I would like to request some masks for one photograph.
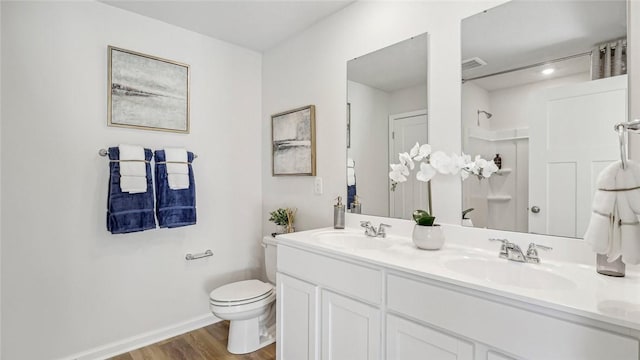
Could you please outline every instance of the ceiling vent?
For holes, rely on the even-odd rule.
[[[467,71],[481,67],[487,65],[486,61],[483,60],[477,57],[472,58],[468,59],[462,61],[462,72]]]

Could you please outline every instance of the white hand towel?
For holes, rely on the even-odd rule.
[[[168,174],[168,180],[170,189],[175,190],[188,189],[189,187],[189,180],[188,175],[180,174]]]
[[[133,145],[119,144],[120,176],[146,176],[145,156],[144,147]]]
[[[167,163],[167,174],[188,174],[188,168],[187,164],[188,158],[186,149],[182,148],[165,148],[165,159]]]
[[[629,264],[640,264],[640,223],[637,218],[640,213],[640,189],[634,189],[640,185],[640,164],[629,160],[627,169],[622,169],[619,162],[612,163],[599,174],[596,184],[598,188],[593,199],[593,212],[584,238],[592,247],[595,252],[602,254],[606,254],[610,262],[621,256],[624,263]],[[620,190],[618,191],[605,191],[607,190]]]
[[[175,190],[188,189],[189,187],[188,167],[187,163],[188,159],[186,149],[182,148],[164,148],[167,169],[169,188]]]
[[[355,167],[355,163],[353,159],[352,158],[348,158],[347,161],[347,167],[349,168],[353,168]]]
[[[611,222],[609,217],[593,213],[591,216],[589,224],[584,236],[584,240],[591,245],[594,252],[601,254],[606,254],[609,248],[609,243],[611,226]]]
[[[131,176],[120,176],[120,185],[122,192],[126,192],[131,194],[140,193],[145,193],[147,190],[147,177]]]
[[[592,212],[589,224],[584,236],[584,240],[591,245],[593,250],[597,253],[605,254],[610,250],[613,233],[613,227],[612,220],[615,209],[616,193],[599,190],[597,190],[593,197]],[[614,189],[616,186],[616,175],[620,168],[620,162],[611,164],[601,171],[596,181],[596,185],[597,189]]]
[[[347,173],[348,179],[347,178],[348,183],[348,186],[356,185],[356,183],[355,172],[353,168],[348,168],[347,171],[348,175]]]
[[[615,255],[622,255],[623,262],[627,264],[637,264],[640,257],[638,242],[640,242],[640,224],[637,216],[630,204],[630,195],[639,190],[622,191],[617,193],[617,200],[618,206],[620,234],[618,241],[615,248],[616,252],[609,254],[609,261],[615,260],[618,256]],[[620,172],[616,180],[618,188],[627,189],[631,189],[639,185],[635,178],[635,173],[632,169],[636,167],[636,163],[629,161],[627,169]]]
[[[121,191],[133,194],[136,193],[145,193],[147,190],[147,185],[145,157],[145,152],[143,146],[121,144],[118,146],[119,150],[120,184]]]

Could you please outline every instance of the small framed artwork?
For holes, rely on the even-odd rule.
[[[307,106],[272,115],[272,172],[273,176],[291,175],[316,176],[315,141],[315,105]]]
[[[190,90],[190,69],[189,65],[116,47],[108,46],[108,125],[112,126],[182,133],[189,133]]]
[[[347,137],[346,141],[347,145],[347,148],[350,148],[351,132],[351,104],[349,103],[347,103],[347,124],[346,131]]]

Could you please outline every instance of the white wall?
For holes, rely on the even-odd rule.
[[[381,90],[352,81],[348,81],[348,101],[351,105],[351,146],[348,153],[355,163],[356,185],[357,193],[362,202],[363,213],[379,216],[389,216],[389,203],[387,175],[389,171],[388,152],[388,138],[389,94]]]
[[[495,153],[495,144],[479,139],[471,138],[467,135],[470,129],[478,127],[487,130],[491,127],[483,114],[479,127],[478,124],[477,110],[480,109],[491,112],[489,92],[478,86],[473,82],[467,82],[462,85],[461,96],[461,119],[463,135],[463,148],[464,152],[473,156],[480,155],[486,158]],[[474,208],[472,212],[468,213],[467,218],[472,219],[474,227],[486,227],[488,222],[488,207],[487,196],[489,192],[488,181],[479,181],[475,178],[471,177],[463,182],[462,187],[462,209]]]
[[[520,128],[529,127],[528,111],[537,93],[544,89],[583,82],[590,81],[590,73],[584,73],[552,79],[491,91],[490,92],[490,106],[493,117],[488,120],[491,130],[496,130]]]
[[[427,104],[428,96],[427,92],[428,86],[424,84],[394,91],[390,93],[389,106],[389,114],[397,114],[427,109]]]
[[[430,36],[429,71],[430,77],[429,88],[430,138],[434,148],[449,151],[460,151],[460,68],[460,19],[505,1],[482,2],[357,2],[264,54],[263,59],[263,148],[268,149],[270,142],[270,114],[308,104],[315,104],[317,111],[317,175],[324,178],[324,195],[313,195],[313,179],[309,177],[272,177],[270,173],[271,153],[263,153],[263,218],[265,229],[272,228],[266,221],[268,212],[282,205],[298,207],[297,228],[301,230],[332,225],[332,199],[339,195],[345,195],[345,134],[346,64],[348,60],[426,32]],[[440,221],[447,223],[459,222],[461,207],[460,180],[452,177],[441,177],[434,180],[433,202],[434,210]]]
[[[2,2],[2,129],[1,133],[2,215],[2,358],[9,360],[54,359],[196,318],[209,316],[208,293],[215,287],[231,280],[249,278],[261,272],[261,151],[261,55],[251,51],[96,2]],[[185,146],[199,155],[194,164],[197,185],[198,225],[112,236],[105,229],[105,217],[108,170],[107,159],[97,156],[98,149],[120,143],[142,144],[149,147]],[[107,45],[113,45],[191,64],[191,134],[187,135],[106,127],[107,92]],[[199,252],[212,248],[214,256],[206,260],[185,262],[186,252]],[[324,119],[324,109],[320,107],[320,124]]]

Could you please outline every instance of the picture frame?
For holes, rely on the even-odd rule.
[[[182,133],[190,133],[190,66],[186,64],[108,45],[108,126]]]
[[[309,105],[272,115],[272,176],[285,176],[289,175],[300,176],[316,176],[315,105]]]

